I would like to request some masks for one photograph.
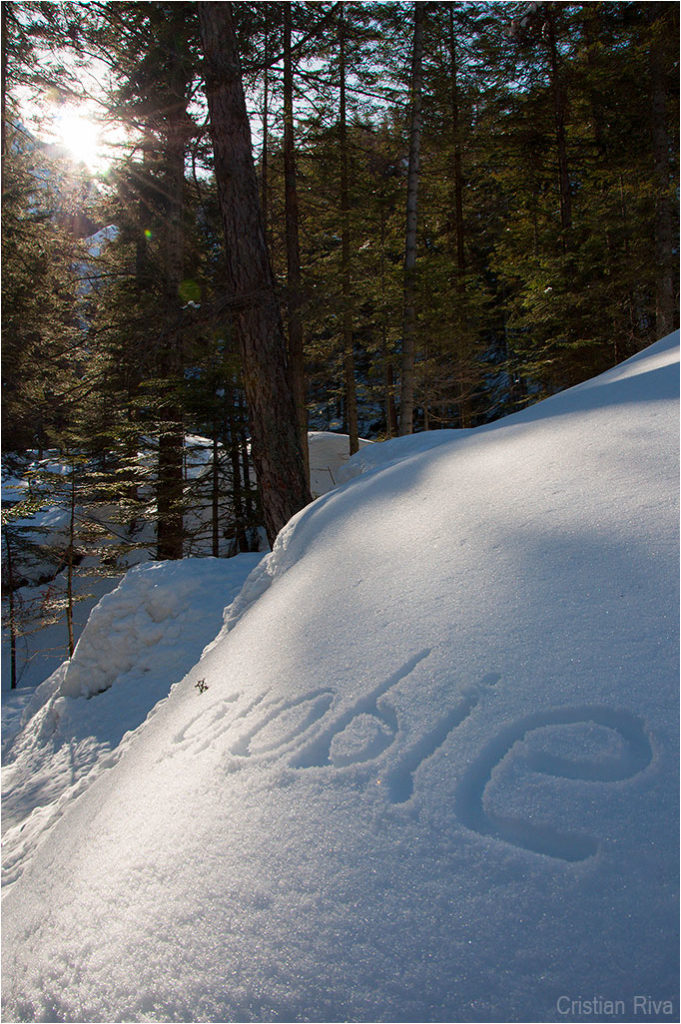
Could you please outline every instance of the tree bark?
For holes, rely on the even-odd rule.
[[[344,6],[341,2],[340,9],[339,34],[339,84],[340,88],[339,111],[340,177],[341,229],[341,262],[343,359],[344,369],[346,416],[350,456],[358,451],[358,425],[351,302],[350,229],[349,179],[346,100],[346,28]]]
[[[380,211],[380,270],[381,350],[383,373],[386,432],[389,439],[398,435],[397,414],[395,401],[394,376],[392,357],[388,344],[386,297],[386,277],[385,273],[386,251],[386,214],[384,202],[381,202]]]
[[[601,87],[598,81],[598,55],[601,20],[602,16],[599,4],[584,3],[581,7],[580,16],[585,45],[586,62],[589,74],[587,80],[592,123],[595,147],[600,159],[606,160],[608,155],[605,112],[601,95]]]
[[[268,224],[269,152],[269,29],[267,12],[265,15],[265,25],[264,48],[265,63],[263,81],[262,151],[261,166],[261,193],[262,215],[266,241],[270,244]]]
[[[465,285],[464,278],[466,267],[464,241],[462,153],[459,108],[459,95],[457,73],[456,39],[454,25],[454,3],[449,3],[449,35],[451,94],[451,122],[453,149],[453,186],[454,228],[457,276],[457,289],[463,292]]]
[[[260,490],[265,526],[270,544],[292,515],[312,500],[306,480],[293,399],[288,379],[285,341],[272,271],[267,251],[251,147],[250,128],[246,109],[230,3],[200,2],[198,6],[217,183],[226,247],[226,273],[235,329],[242,360],[244,385],[248,402],[254,464]]]
[[[184,432],[181,423],[181,413],[178,406],[166,407],[162,410],[167,418],[162,424],[159,442],[157,491],[157,559],[162,560],[181,559],[183,554],[184,531],[182,509],[183,487],[183,452]]]
[[[162,559],[181,559],[183,554],[184,529],[183,520],[183,488],[184,424],[182,410],[176,390],[180,383],[183,369],[183,343],[179,291],[183,276],[184,250],[184,199],[185,161],[188,125],[184,83],[181,72],[181,55],[173,50],[170,58],[176,66],[171,69],[171,105],[167,113],[166,155],[167,169],[165,186],[168,208],[164,240],[166,309],[168,317],[162,359],[164,376],[169,380],[168,401],[163,402],[160,411],[159,460],[157,490],[157,558]]]
[[[567,111],[567,95],[566,88],[560,68],[555,35],[555,26],[553,13],[547,3],[545,10],[551,86],[554,102],[554,111],[558,165],[561,226],[563,233],[563,250],[569,249],[569,236],[572,226],[571,187],[567,155],[566,129]]]
[[[213,557],[219,557],[219,458],[218,425],[214,417],[213,427],[212,450],[211,479],[211,552]]]
[[[228,394],[228,401],[226,417],[226,429],[225,436],[228,441],[232,476],[232,495],[234,530],[234,549],[236,553],[248,550],[246,534],[244,523],[244,512],[242,494],[241,467],[241,441],[239,428],[237,422],[238,411],[236,405],[236,389],[230,386]]]
[[[665,80],[664,31],[665,10],[673,5],[665,3],[654,3],[650,5],[652,35],[649,59],[651,78],[651,116],[650,121],[653,150],[655,195],[656,200],[654,237],[657,272],[656,285],[656,334],[658,339],[672,332],[676,324],[675,277],[673,271],[673,250],[675,239],[671,193],[672,185],[669,162],[670,141],[667,126],[667,88]],[[673,32],[673,23],[669,26],[670,36],[677,37],[678,32]]]
[[[454,22],[454,3],[449,3],[449,47],[451,90],[451,125],[453,152],[453,194],[454,226],[452,245],[455,256],[455,272],[452,291],[454,302],[462,307],[465,300],[466,284],[465,279],[466,265],[464,241],[462,155],[460,124],[457,55]],[[458,390],[459,425],[467,428],[469,421],[468,385],[466,379],[467,368],[470,362],[466,348],[466,342],[461,330],[462,317],[460,312],[458,318],[455,311],[454,318],[454,330],[457,337],[456,352],[456,378]]]
[[[1,76],[0,88],[1,116],[1,129],[0,148],[3,171],[6,148],[6,121],[7,105],[6,101],[7,89],[8,49],[8,28],[10,3],[3,2],[0,15],[1,21],[1,40],[0,44]],[[4,173],[1,180],[4,186]]]
[[[15,582],[13,570],[13,553],[10,541],[10,530],[6,525],[4,532],[6,551],[8,607],[10,640],[10,689],[15,689],[17,685],[17,647],[16,643],[18,632],[16,618],[15,595]]]
[[[306,477],[309,482],[309,454],[307,433],[308,425],[304,360],[303,327],[301,315],[301,277],[299,235],[299,224],[293,113],[293,75],[291,51],[291,5],[286,2],[283,6],[284,34],[284,161],[287,270],[288,347],[290,382],[296,408],[297,419]]]
[[[401,396],[400,401],[400,435],[413,433],[415,374],[416,322],[415,293],[415,276],[417,245],[418,192],[420,173],[420,149],[422,114],[422,62],[424,5],[417,1],[414,6],[414,36],[411,84],[411,118],[409,164],[408,170],[404,281]]]
[[[239,424],[238,428],[239,440],[238,454],[240,458],[241,472],[241,484],[244,497],[243,503],[245,511],[245,531],[252,531],[256,518],[257,511],[254,507],[252,488],[249,441],[247,430],[247,423],[248,413],[244,404],[239,402]]]
[[[69,542],[67,552],[67,605],[66,612],[68,636],[68,646],[69,658],[72,658],[75,648],[75,643],[73,623],[73,609],[74,605],[73,590],[73,575],[75,532],[76,484],[76,467],[72,462],[69,501]]]

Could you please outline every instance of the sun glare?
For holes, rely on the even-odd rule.
[[[101,106],[95,102],[87,100],[79,104],[55,104],[51,107],[49,121],[41,121],[41,128],[51,142],[76,164],[84,164],[92,176],[106,176],[114,163],[134,148],[136,135],[126,124],[101,117]]]
[[[76,163],[84,163],[91,172],[104,171],[110,162],[107,152],[107,148],[101,134],[100,128],[94,118],[90,116],[85,108],[64,107],[54,117],[54,130],[58,144],[62,146]]]

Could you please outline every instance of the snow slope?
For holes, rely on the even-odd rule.
[[[271,554],[255,568],[205,654],[79,799],[71,801],[4,898],[3,981],[6,1020],[325,1020],[498,1021],[609,1020],[631,1020],[643,1004],[647,1020],[678,1019],[677,906],[678,642],[678,335],[674,335],[612,371],[505,420],[431,447],[430,438],[374,455],[357,478],[308,506],[282,532]]]
[[[92,612],[70,662],[66,661],[37,688],[20,693],[21,720],[11,733],[3,713],[2,825],[3,835],[2,885],[15,881],[49,829],[74,798],[84,792],[103,769],[111,767],[147,715],[194,663],[221,625],[223,605],[240,590],[245,578],[262,556],[244,554],[228,560],[208,558],[140,565],[129,571],[117,587],[101,599]]]

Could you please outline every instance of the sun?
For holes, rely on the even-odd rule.
[[[57,142],[66,150],[75,163],[84,163],[91,172],[95,172],[105,170],[110,161],[100,127],[92,114],[85,107],[64,106],[55,114],[53,126]]]

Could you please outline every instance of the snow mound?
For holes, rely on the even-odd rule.
[[[228,561],[210,558],[146,564],[131,569],[116,588],[102,598],[92,611],[71,660],[65,662],[37,688],[23,710],[20,728],[3,750],[3,885],[15,880],[46,831],[73,797],[82,793],[102,769],[112,765],[132,733],[194,663],[221,626],[223,605],[235,596],[259,555],[242,555]]]
[[[338,483],[344,483],[353,478],[378,468],[386,468],[414,455],[421,455],[439,446],[463,439],[473,432],[469,429],[443,429],[444,430],[431,431],[394,438],[362,448],[350,458],[348,462],[339,468],[337,479]]]
[[[225,564],[232,571],[231,563],[212,558],[143,564],[132,569],[116,589],[102,598],[92,612],[85,630],[67,667],[59,692],[64,697],[88,697],[106,690],[115,682],[122,680],[131,669],[138,676],[153,669],[158,674],[160,660],[164,661],[163,670],[172,669],[177,657],[177,642],[180,637],[191,634],[199,623],[205,624],[207,612],[214,612],[216,598],[222,595],[225,583]]]
[[[644,999],[646,1020],[678,1019],[678,333],[597,379],[498,423],[414,452],[401,440],[383,466],[349,481],[297,514],[249,579],[220,636],[79,800],[70,802],[3,901],[5,1020],[233,1020],[554,1021],[579,1017],[579,1000],[593,1020],[634,1019]],[[117,681],[87,704],[124,694]],[[178,657],[194,626],[177,639]]]

